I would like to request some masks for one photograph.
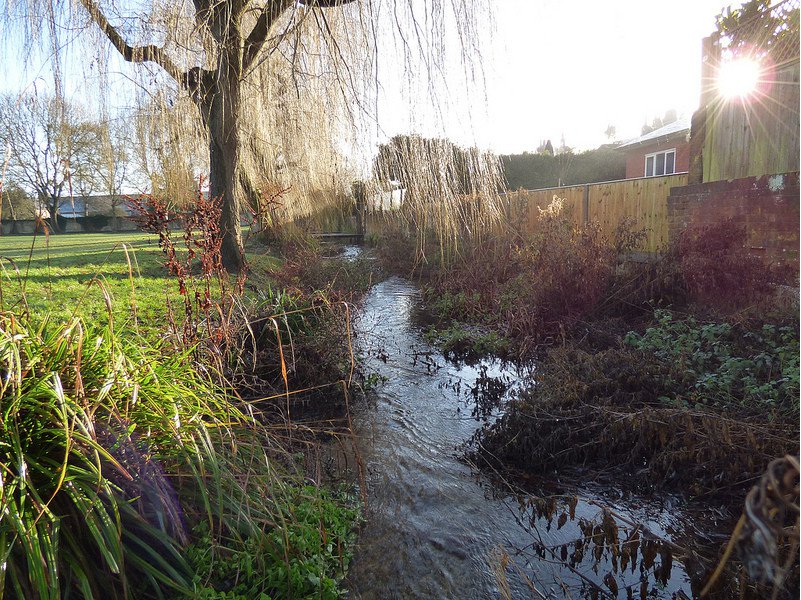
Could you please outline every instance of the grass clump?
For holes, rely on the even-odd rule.
[[[461,360],[473,360],[490,355],[503,358],[509,354],[510,348],[509,340],[500,336],[496,331],[489,331],[474,327],[465,326],[458,324],[452,324],[444,329],[431,328],[427,331],[425,337],[440,348],[447,358]]]
[[[5,312],[0,320],[0,368],[3,374],[0,461],[3,483],[0,499],[0,556],[5,557],[1,589],[14,598],[61,598],[77,593],[87,598],[143,598],[169,593],[177,597],[208,597],[207,590],[226,591],[227,580],[216,578],[212,565],[258,548],[253,570],[238,572],[240,584],[267,597],[333,597],[347,561],[356,512],[318,491],[295,482],[290,461],[262,426],[225,396],[210,379],[194,369],[190,351],[165,353],[139,340],[126,339],[105,328],[98,331],[77,318],[59,326],[46,322],[37,328]],[[192,539],[191,528],[201,522],[205,537],[194,544],[213,558],[207,563],[188,561],[183,547]],[[299,577],[293,564],[304,563]]]
[[[178,357],[161,362],[141,346],[125,344],[108,330],[92,331],[78,318],[63,325],[35,328],[6,312],[0,321],[3,382],[0,460],[4,480],[0,526],[0,551],[5,558],[3,589],[20,598],[57,598],[75,591],[86,597],[132,597],[144,588],[153,593],[163,585],[188,594],[188,572],[179,552],[184,518],[175,499],[175,488],[163,474],[196,462],[203,453],[198,434],[209,440],[204,417],[215,415],[194,387],[198,379],[184,369]]]
[[[323,311],[332,304],[321,295],[311,303],[275,288],[264,298],[254,288],[243,298],[217,264],[207,236],[182,238],[189,246],[158,244],[151,235],[78,235],[0,239],[5,260],[0,288],[4,310],[0,314],[0,410],[0,558],[0,596],[15,598],[230,598],[335,598],[348,560],[359,508],[352,498],[306,485],[302,469],[285,445],[286,423],[268,421],[261,403],[246,403],[229,392],[247,368],[243,339],[252,344],[256,332],[247,326],[256,307],[271,326],[257,350],[274,364],[269,386],[289,389],[294,353],[329,321]],[[274,268],[282,262],[267,255],[254,257],[252,264]],[[51,317],[54,307],[70,306],[72,316]],[[349,353],[339,337],[336,344],[344,356]]]

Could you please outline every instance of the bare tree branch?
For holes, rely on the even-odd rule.
[[[243,61],[243,72],[246,72],[261,50],[268,36],[271,27],[281,14],[293,4],[293,0],[275,0],[264,7],[256,23],[245,41]]]
[[[243,72],[247,71],[254,61],[265,44],[272,26],[282,13],[295,3],[294,0],[274,0],[264,7],[255,25],[245,41],[245,45],[243,61]],[[333,8],[354,2],[356,0],[305,0],[298,3],[309,8]]]
[[[177,83],[186,86],[185,73],[175,65],[167,55],[163,48],[153,45],[135,47],[128,44],[119,32],[108,20],[97,3],[92,0],[79,0],[92,19],[126,61],[136,63],[152,62],[161,66]]]

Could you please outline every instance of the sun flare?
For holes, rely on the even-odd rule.
[[[751,94],[756,90],[760,77],[761,68],[759,63],[752,59],[742,58],[723,63],[719,70],[718,79],[718,88],[722,96],[726,98],[745,98]]]

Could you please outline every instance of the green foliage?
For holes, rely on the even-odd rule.
[[[669,310],[656,310],[655,315],[656,325],[647,329],[643,335],[631,332],[624,338],[627,345],[657,359],[667,366],[666,387],[675,389],[675,399],[681,403],[724,406],[733,404],[747,409],[789,412],[797,415],[799,408],[799,336],[797,327],[766,324],[754,331],[743,330],[728,323],[699,323],[692,317],[677,321]]]
[[[57,598],[77,592],[88,598],[130,598],[140,593],[155,594],[162,586],[188,592],[189,572],[178,548],[181,531],[180,509],[172,485],[164,472],[194,463],[202,453],[196,436],[209,437],[204,423],[215,414],[214,396],[204,401],[197,393],[209,389],[178,354],[163,360],[149,348],[125,344],[109,330],[91,330],[78,318],[55,328],[46,321],[38,330],[6,312],[0,322],[0,369],[4,373],[0,404],[0,471],[4,474],[0,499],[0,553],[5,581],[0,577],[0,588],[19,598]]]
[[[230,589],[209,591],[197,582],[212,581],[212,573],[183,553],[189,527],[204,522],[215,560],[234,555],[238,571],[246,568],[248,556],[258,552],[258,570],[270,574],[275,597],[298,596],[306,588],[313,597],[332,597],[346,564],[355,510],[352,503],[303,487],[279,441],[256,420],[254,406],[245,413],[211,381],[209,366],[197,366],[195,348],[153,347],[130,320],[115,327],[117,307],[107,287],[99,286],[110,306],[93,327],[77,316],[58,323],[44,312],[61,290],[87,291],[79,278],[99,268],[91,245],[102,237],[100,257],[107,255],[106,240],[120,238],[87,235],[58,237],[46,256],[30,254],[31,273],[43,274],[38,286],[18,271],[5,271],[2,301],[21,310],[29,300],[42,303],[35,322],[17,312],[0,312],[0,474],[0,597],[57,599],[62,597],[111,598],[189,597],[232,598]],[[277,316],[281,330],[297,335],[316,324],[301,312]],[[174,287],[154,259],[152,292],[161,300],[161,318],[153,321],[164,326],[164,293]],[[260,300],[274,310],[289,312],[297,305],[292,295],[277,291]],[[151,289],[132,286],[125,263],[120,278],[141,308]],[[60,269],[78,277],[67,285],[56,277],[50,292],[45,284]],[[75,310],[85,314],[88,305],[77,303]],[[106,279],[111,279],[114,268],[107,265]]]
[[[452,355],[458,358],[472,359],[487,356],[506,356],[511,348],[509,340],[501,336],[495,331],[491,330],[487,331],[461,324],[455,323],[444,329],[431,328],[426,334],[427,339],[442,349],[446,356]]]
[[[12,223],[16,220],[34,220],[36,215],[35,204],[32,198],[18,185],[14,182],[10,182],[6,180],[0,187],[0,193],[2,212],[0,215],[3,223]]]
[[[527,153],[500,156],[508,189],[537,189],[623,179],[625,175],[625,155],[613,148],[602,147],[597,149],[575,154],[571,152],[556,155]]]
[[[449,289],[441,290],[437,287],[433,286],[429,286],[424,289],[424,294],[427,306],[439,317],[447,319],[456,319],[460,318],[468,320],[472,318],[480,317],[480,313],[476,313],[476,307],[480,305],[481,295],[479,292],[468,292],[464,290],[454,291]]]
[[[348,495],[333,495],[320,489],[306,486],[291,489],[277,508],[276,517],[284,522],[283,527],[270,529],[247,539],[244,543],[232,548],[228,542],[214,538],[206,523],[201,523],[196,530],[197,539],[185,552],[196,573],[194,597],[203,600],[267,600],[273,598],[298,598],[336,599],[340,596],[339,584],[349,563],[359,516],[356,499]]]
[[[486,425],[477,435],[474,458],[548,477],[576,475],[586,478],[588,473],[620,483],[644,489],[660,488],[678,490],[691,496],[718,494],[721,502],[741,511],[743,496],[773,458],[798,451],[798,407],[779,413],[769,407],[717,402],[702,403],[701,394],[692,388],[698,377],[683,381],[681,372],[691,361],[677,362],[673,352],[666,352],[663,359],[655,355],[660,349],[678,344],[672,338],[663,344],[653,344],[658,350],[638,349],[628,344],[599,348],[583,348],[583,341],[566,341],[550,348],[545,357],[538,362],[534,380],[511,399],[500,418]],[[712,329],[706,333],[716,338],[720,334]],[[594,327],[605,328],[603,321]],[[688,398],[695,396],[692,407]]]
[[[726,52],[735,57],[742,55],[759,58],[766,54],[770,54],[779,62],[798,56],[799,48],[799,8],[791,3],[778,3],[779,7],[770,7],[773,3],[769,0],[749,0],[736,9],[729,7],[716,17],[716,33],[723,39]]]

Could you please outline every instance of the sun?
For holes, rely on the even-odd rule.
[[[745,98],[754,92],[760,79],[761,69],[759,62],[749,58],[740,58],[723,63],[720,68],[718,74],[718,89],[722,96],[729,99],[738,98]]]

